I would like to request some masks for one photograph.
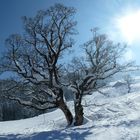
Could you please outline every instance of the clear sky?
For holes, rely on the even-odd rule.
[[[68,6],[72,6],[76,8],[77,9],[77,13],[75,18],[78,22],[77,28],[79,33],[75,38],[77,47],[92,37],[92,33],[89,30],[95,27],[99,27],[101,31],[108,34],[110,38],[116,41],[129,42],[129,40],[125,38],[122,34],[122,32],[118,27],[117,23],[117,19],[122,17],[133,12],[140,10],[140,0],[0,0],[0,48],[1,54],[4,49],[4,41],[10,34],[14,33],[18,33],[22,32],[22,22],[21,17],[25,15],[27,16],[31,16],[35,15],[36,12],[41,9],[46,9],[50,6],[56,3],[61,3]],[[127,54],[126,55],[126,59],[136,59],[137,64],[140,64],[140,60],[139,56],[140,48],[139,43],[140,45],[139,37],[137,40],[135,39],[129,43],[129,50]],[[129,35],[132,32],[128,32]],[[140,34],[136,35],[140,37]],[[140,20],[140,15],[139,18]],[[130,21],[125,21],[128,22]]]

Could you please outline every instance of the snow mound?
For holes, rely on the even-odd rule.
[[[113,87],[118,88],[119,87],[126,86],[126,84],[122,82],[118,82],[120,81],[116,82],[113,86]]]

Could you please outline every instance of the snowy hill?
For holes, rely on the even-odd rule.
[[[76,127],[74,126],[66,128],[66,121],[64,117],[62,112],[58,109],[52,112],[38,116],[33,118],[15,121],[0,122],[0,140],[60,140],[104,140],[140,140],[140,80],[138,77],[132,86],[132,90],[129,94],[125,91],[124,87],[118,87],[116,88],[112,86],[107,88],[102,89],[102,92],[109,96],[105,96],[97,92],[93,93],[93,95],[86,96],[83,102],[84,106],[85,116],[85,121],[84,125]],[[73,112],[73,102],[69,102],[69,107]]]

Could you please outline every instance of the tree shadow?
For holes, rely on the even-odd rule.
[[[89,131],[91,130],[87,128],[85,129],[84,129],[80,132],[75,129],[75,130],[72,129],[68,130],[70,129],[60,130],[48,131],[44,132],[36,133],[29,135],[16,135],[12,134],[10,135],[6,135],[0,136],[0,140],[62,140],[66,139],[75,140],[85,140],[85,139],[87,136],[92,134],[93,133]]]

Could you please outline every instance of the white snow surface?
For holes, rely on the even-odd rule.
[[[133,83],[131,93],[127,93],[127,89],[121,88],[122,87],[116,88],[111,86],[101,90],[108,96],[103,95],[98,92],[95,92],[91,95],[86,96],[83,100],[84,110],[84,114],[85,120],[83,126],[73,126],[67,127],[65,118],[62,112],[58,109],[54,111],[41,115],[32,118],[14,121],[0,122],[0,140],[140,140],[140,79],[135,80],[135,83]],[[72,112],[74,112],[73,106],[73,102],[71,100],[68,105]]]

